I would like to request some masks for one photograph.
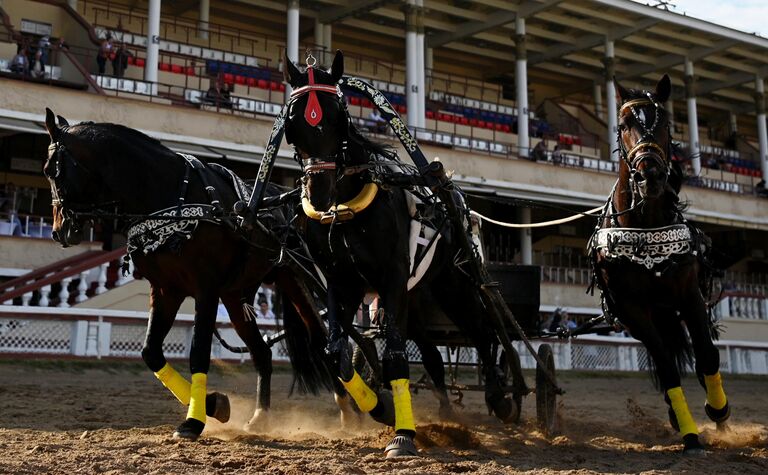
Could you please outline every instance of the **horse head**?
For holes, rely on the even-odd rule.
[[[305,178],[306,189],[311,203],[318,209],[327,210],[336,200],[336,180],[343,175],[346,158],[345,152],[348,135],[349,119],[344,101],[336,86],[343,74],[344,67],[342,51],[337,51],[331,69],[327,71],[314,66],[313,57],[309,56],[306,70],[302,72],[285,56],[285,80],[294,88],[289,101],[285,129],[285,136],[288,143],[294,146],[297,160],[301,163]]]
[[[83,158],[90,155],[80,139],[68,131],[70,127],[65,118],[59,116],[59,124],[56,123],[56,117],[52,111],[46,108],[46,119],[45,124],[51,140],[46,161],[43,168],[43,173],[50,183],[52,196],[53,220],[52,238],[64,247],[80,244],[83,237],[84,219],[78,215],[78,210],[82,210],[86,203],[92,203],[99,193],[98,182],[83,162]]]
[[[671,155],[672,142],[669,127],[669,115],[662,105],[669,99],[671,91],[671,83],[668,75],[664,75],[659,81],[654,92],[624,88],[617,82],[617,91],[621,99],[621,103],[618,118],[618,139],[620,156],[627,168],[631,189],[637,189],[643,200],[651,200],[660,198],[668,188],[668,181],[672,172]]]

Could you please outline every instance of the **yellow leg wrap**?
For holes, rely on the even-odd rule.
[[[707,394],[707,402],[713,409],[720,410],[728,403],[722,385],[721,373],[719,371],[713,375],[705,375],[704,377]]]
[[[155,375],[162,383],[183,405],[187,406],[190,402],[190,383],[182,376],[167,362],[165,366],[158,371],[154,373]]]
[[[351,380],[347,382],[340,380],[347,391],[352,397],[361,411],[366,413],[371,411],[376,407],[378,400],[376,393],[368,387],[356,371],[355,371]]]
[[[205,407],[206,396],[207,374],[203,373],[194,373],[191,378],[192,380],[190,392],[190,401],[187,418],[195,419],[205,423],[206,421],[206,405]]]
[[[681,387],[676,387],[668,390],[667,394],[670,399],[672,408],[676,416],[680,430],[680,434],[684,436],[688,434],[698,434],[698,430],[695,422],[690,412]]]
[[[398,379],[390,382],[392,389],[395,412],[395,430],[406,430],[415,431],[415,426],[413,416],[411,400],[411,395],[409,389],[409,379]]]

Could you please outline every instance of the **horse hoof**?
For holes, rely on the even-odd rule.
[[[341,396],[335,393],[334,398],[336,403],[340,411],[340,420],[342,428],[349,429],[354,429],[358,427],[361,421],[362,414],[355,410],[354,404],[351,400],[351,397],[347,395]]]
[[[683,438],[684,444],[683,455],[688,456],[694,457],[698,457],[706,455],[706,451],[704,446],[701,443],[697,434],[686,434]]]
[[[173,433],[173,439],[178,440],[196,441],[202,432],[206,424],[198,420],[189,418],[182,423]]]
[[[252,418],[243,426],[243,430],[250,433],[258,433],[265,432],[269,428],[270,422],[270,415],[268,410],[264,409],[256,409]]]
[[[719,428],[719,423],[723,423],[731,416],[730,405],[727,403],[722,409],[715,409],[710,405],[705,403],[705,411],[707,415],[712,421],[717,423]]]
[[[417,456],[418,452],[413,441],[413,437],[406,435],[396,435],[385,449],[385,457],[388,458],[411,456]]]
[[[387,390],[383,390],[377,393],[378,398],[378,402],[375,408],[371,411],[369,413],[374,420],[382,424],[393,427],[395,426],[395,411],[392,393]]]
[[[227,395],[218,392],[214,392],[206,395],[206,415],[224,423],[228,422],[230,418],[230,403]]]

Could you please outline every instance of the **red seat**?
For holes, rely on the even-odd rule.
[[[233,84],[235,80],[234,75],[229,73],[225,73],[224,75],[223,73],[223,81],[224,83]]]
[[[465,117],[460,117],[459,119],[459,123],[463,125],[469,125],[469,119]]]
[[[185,74],[188,76],[194,76],[195,74],[195,69],[193,66],[189,66],[185,68]]]
[[[171,64],[171,72],[177,74],[182,74],[183,70],[182,66],[177,64]]]
[[[236,75],[235,78],[235,83],[241,85],[245,85],[246,83],[246,77],[241,75]]]
[[[133,65],[134,63],[134,57],[132,56],[128,56],[127,61],[129,65]]]
[[[279,89],[280,84],[276,82],[272,81],[271,83],[270,81],[270,89],[274,91],[280,90]]]
[[[475,127],[479,126],[478,125],[478,120],[475,118],[473,118],[469,120],[469,122],[470,126]]]
[[[361,103],[361,99],[358,97],[353,96],[351,97],[350,98],[350,104],[355,106],[359,106]]]
[[[511,131],[511,127],[507,124],[503,124],[502,129],[503,132],[510,133]]]
[[[286,88],[284,84],[283,83],[279,83],[278,86],[278,90],[281,92],[285,92]]]
[[[404,105],[398,105],[396,110],[397,110],[399,114],[406,114],[407,112],[407,107]]]
[[[269,83],[267,80],[263,79],[259,79],[257,82],[257,87],[264,89],[269,89]]]
[[[136,66],[142,68],[145,66],[145,59],[143,58],[136,58],[135,63]]]
[[[361,105],[364,107],[371,108],[372,106],[372,104],[370,100],[365,98],[361,100]]]
[[[482,128],[486,128],[486,122],[482,120],[478,120],[477,125],[478,127]]]
[[[431,119],[433,119],[435,115],[433,111],[429,110],[428,109],[425,113],[426,118]]]
[[[158,68],[162,71],[170,71],[171,69],[171,65],[168,63],[164,63],[160,62]]]
[[[497,123],[494,124],[494,129],[497,131],[503,131],[503,124]]]
[[[257,83],[257,82],[256,78],[250,77],[248,77],[246,82],[249,87],[256,87]]]

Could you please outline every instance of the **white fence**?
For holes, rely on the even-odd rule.
[[[19,357],[38,355],[89,358],[140,358],[147,320],[147,313],[96,309],[0,306],[0,355]],[[634,371],[645,370],[648,366],[647,353],[640,343],[632,338],[618,337],[583,336],[569,340],[545,340],[554,347],[556,369],[561,370]],[[720,341],[716,343],[721,355],[721,371],[740,374],[768,374],[768,343]],[[181,313],[162,347],[168,358],[185,358],[189,354],[193,316]],[[212,357],[241,362],[249,358],[247,354],[235,354],[225,349],[214,339]],[[230,345],[239,346],[243,345],[229,322],[219,321],[220,333]],[[535,368],[535,360],[521,342],[513,342],[520,354],[523,368]],[[258,319],[257,322],[265,337],[279,330],[274,320]],[[476,363],[477,357],[473,350],[460,349],[458,355],[460,363]],[[279,342],[273,349],[273,360],[287,361],[287,354]],[[457,354],[447,348],[440,348],[445,361],[456,362]],[[415,345],[409,343],[408,351],[411,361],[417,361],[421,358]],[[533,345],[537,347],[545,341],[536,340]]]

